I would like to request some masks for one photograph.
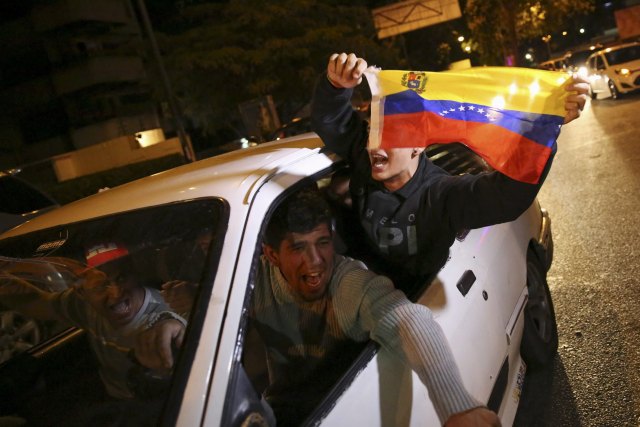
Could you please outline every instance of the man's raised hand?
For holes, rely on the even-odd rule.
[[[368,67],[367,63],[363,58],[359,58],[353,53],[348,54],[344,53],[335,53],[330,56],[327,68],[327,78],[334,87],[339,88],[352,88],[361,83],[363,74]]]

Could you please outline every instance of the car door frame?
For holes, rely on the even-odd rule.
[[[301,153],[286,164],[281,165],[274,170],[265,172],[246,196],[247,203],[238,245],[234,245],[233,273],[225,278],[231,281],[229,288],[216,354],[204,407],[200,417],[203,425],[229,425],[229,422],[244,419],[251,421],[253,410],[246,411],[246,417],[236,414],[232,404],[226,404],[232,400],[248,403],[252,409],[263,407],[258,401],[259,397],[246,387],[247,383],[241,363],[242,349],[245,339],[247,320],[247,311],[255,278],[257,262],[261,251],[261,238],[267,223],[275,208],[284,198],[301,188],[305,182],[311,182],[345,165],[336,155],[324,149],[318,148]],[[233,395],[235,391],[246,394],[246,400]],[[190,418],[186,415],[182,420],[186,421]]]

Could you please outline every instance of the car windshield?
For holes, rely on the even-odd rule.
[[[583,51],[578,51],[574,53],[573,53],[567,58],[567,62],[568,62],[570,66],[577,67],[581,66],[585,63],[587,58],[593,53],[591,50],[587,50]]]
[[[172,372],[164,372],[162,378],[154,376],[131,356],[138,333],[147,329],[163,312],[187,325],[195,308],[210,294],[228,218],[227,203],[218,199],[201,199],[133,211],[55,227],[0,241],[0,315],[2,319],[0,376],[12,386],[0,389],[0,401],[29,421],[36,421],[41,416],[56,425],[64,425],[92,405],[102,405],[105,401],[165,402]],[[41,330],[37,338],[26,340],[23,333],[26,322]],[[92,425],[92,412],[82,425]]]
[[[604,53],[608,63],[611,66],[625,63],[640,59],[640,45],[635,45],[611,51]]]

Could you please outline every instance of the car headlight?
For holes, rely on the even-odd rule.
[[[616,73],[622,76],[628,76],[630,74],[630,70],[626,68],[621,68],[623,69],[615,69]]]
[[[588,73],[587,68],[583,66],[582,66],[578,68],[577,72],[578,76],[585,78],[587,77]]]

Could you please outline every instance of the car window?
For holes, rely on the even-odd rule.
[[[640,45],[634,45],[627,47],[618,49],[607,52],[605,54],[606,59],[609,65],[612,66],[640,59]]]
[[[241,356],[232,369],[231,382],[225,402],[224,425],[237,425],[245,419],[235,408],[242,407],[253,407],[256,413],[269,422],[283,423],[275,418],[274,412],[281,414],[280,407],[296,408],[296,419],[302,420],[314,413],[325,399],[335,400],[341,393],[334,390],[341,384],[341,378],[349,371],[368,342],[345,341],[340,349],[331,354],[318,368],[291,378],[286,381],[274,384],[269,381],[277,371],[277,357],[271,360],[272,366],[267,361],[267,352],[264,340],[265,324],[258,327],[251,315],[253,302],[259,285],[257,278],[258,265],[261,261],[262,250],[259,244],[254,257],[253,275],[247,288],[252,291],[246,300],[245,313],[237,341],[240,347],[238,351]],[[332,175],[318,177],[315,183],[326,195],[332,185]],[[302,186],[290,189],[289,195],[312,182],[307,180]],[[261,235],[264,235],[269,216],[264,221]],[[301,345],[312,345],[303,336]],[[293,330],[298,327],[298,323],[291,323]],[[269,210],[273,212],[278,204],[274,204]],[[301,370],[306,370],[306,365],[300,365]],[[268,339],[273,339],[273,335],[267,333]],[[336,203],[337,199],[329,199],[331,203]],[[286,390],[281,389],[286,382]],[[270,373],[268,366],[272,369]]]
[[[567,62],[569,66],[574,68],[578,68],[583,65],[586,61],[588,57],[592,52],[591,50],[582,50],[571,53],[567,58]]]
[[[137,334],[148,327],[163,312],[171,313],[172,318],[190,321],[195,308],[206,301],[202,296],[210,294],[228,219],[227,204],[220,199],[202,199],[139,210],[51,228],[0,241],[0,315],[10,312],[19,313],[34,322],[47,321],[59,322],[72,327],[29,350],[19,342],[11,343],[6,360],[0,366],[0,376],[12,384],[0,389],[0,416],[9,414],[25,419],[28,425],[36,425],[43,420],[52,425],[66,425],[71,421],[84,420],[79,425],[94,425],[101,415],[123,412],[132,419],[154,424],[170,391],[171,371],[160,375],[144,368],[132,357],[131,350]],[[175,369],[188,369],[190,355],[179,355],[176,348],[176,356],[186,361]]]

